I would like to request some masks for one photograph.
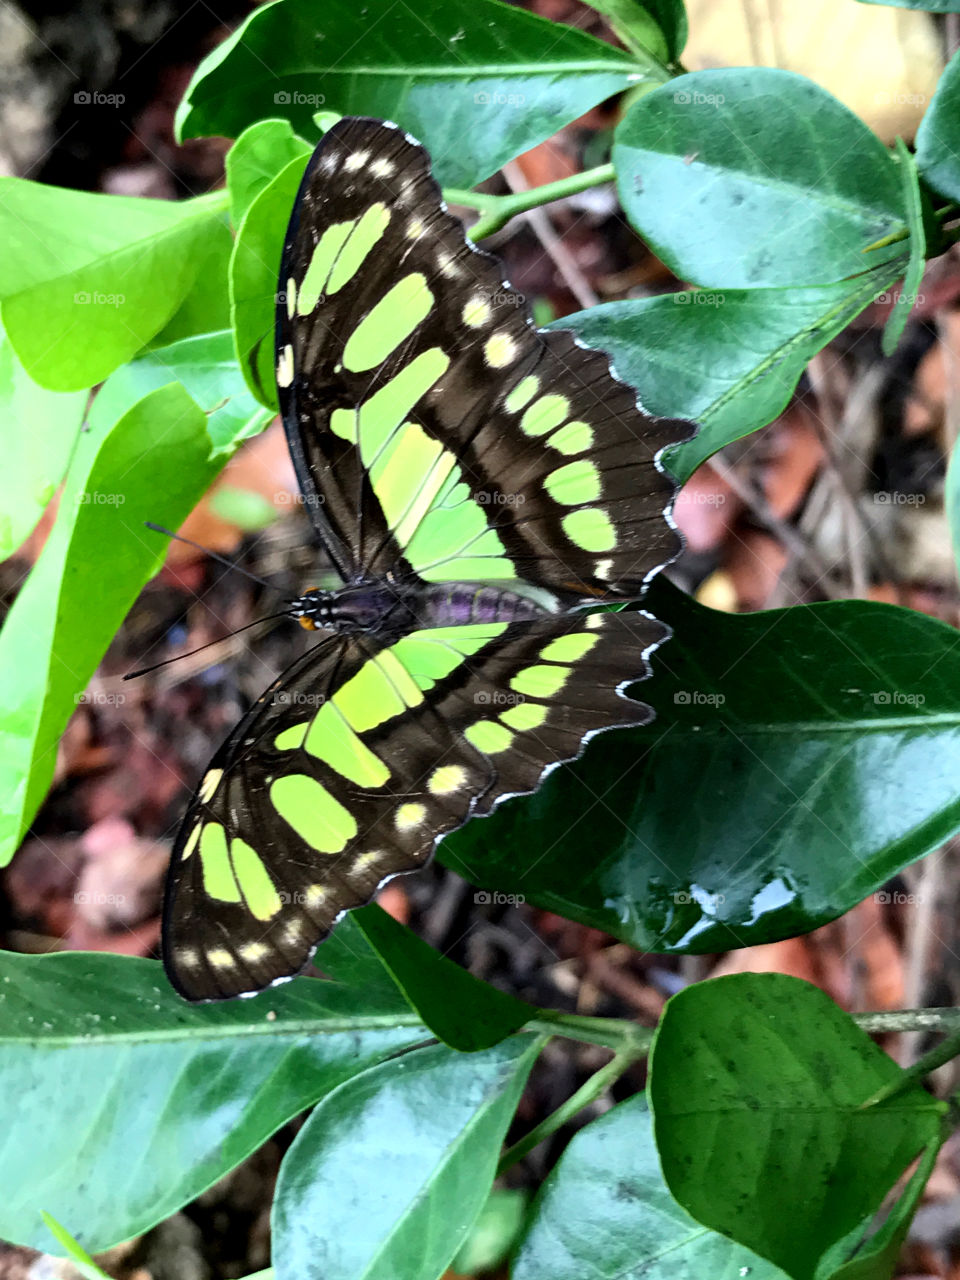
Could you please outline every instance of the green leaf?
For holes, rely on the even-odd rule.
[[[6,1097],[18,1099],[5,1118],[4,1137],[8,1157],[0,1166],[0,1237],[31,1247],[47,1248],[41,1208],[75,1227],[84,1248],[94,1253],[148,1229],[186,1204],[242,1160],[280,1126],[360,1070],[424,1039],[425,1033],[399,997],[385,1004],[363,990],[305,978],[247,1000],[191,1007],[174,994],[157,962],[107,955],[64,954],[36,957],[0,953],[0,1080]]]
[[[917,1168],[909,1180],[903,1193],[892,1206],[879,1229],[857,1249],[856,1256],[836,1269],[824,1270],[822,1258],[817,1273],[817,1280],[887,1280],[894,1274],[897,1261],[912,1220],[934,1166],[943,1141],[939,1134],[926,1148]]]
[[[917,301],[926,261],[927,244],[923,212],[923,203],[916,163],[899,136],[896,143],[909,231],[909,261],[904,280],[883,331],[882,346],[883,354],[889,356],[893,354],[905,327],[911,311]]]
[[[279,513],[277,507],[261,494],[254,490],[223,484],[212,493],[209,505],[214,514],[246,532],[258,532],[270,526],[277,518]]]
[[[668,1001],[651,1049],[649,1093],[657,1146],[665,1179],[673,1195],[694,1217],[770,1259],[798,1280],[812,1279],[821,1254],[877,1208],[906,1166],[938,1133],[945,1106],[917,1086],[873,1107],[860,1108],[868,1096],[900,1074],[898,1066],[817,987],[780,974],[741,974],[693,985]]]
[[[211,458],[225,461],[242,441],[259,433],[272,418],[272,413],[257,403],[246,387],[236,360],[232,330],[197,335],[162,348],[152,349],[116,372],[99,392],[95,405],[95,416],[99,422],[116,419],[145,395],[175,381],[181,384],[207,415],[207,432],[212,449]]]
[[[749,1275],[750,1280],[786,1280],[785,1273],[746,1248],[700,1225],[676,1203],[663,1181],[645,1098],[641,1094],[613,1108],[577,1133],[544,1183],[529,1214],[527,1228],[514,1259],[511,1280],[581,1280],[588,1275],[598,1280],[734,1280]]]
[[[922,177],[931,187],[948,200],[960,202],[960,51],[953,55],[942,75],[931,103],[919,125],[916,136],[916,163]],[[960,12],[960,0],[956,0],[955,6],[946,12]],[[934,3],[922,6],[932,10]]]
[[[652,55],[662,63],[668,62],[678,54],[672,43],[678,36],[677,26],[678,16],[675,5],[664,4],[663,8],[670,27],[669,35],[662,27],[653,5],[641,4],[636,0],[586,0],[590,7],[607,18],[611,28],[624,45],[642,62]],[[679,11],[685,23],[685,13],[681,5]]]
[[[281,1166],[273,1209],[273,1258],[278,1274],[305,1280],[355,1280],[387,1275],[393,1280],[437,1280],[463,1242],[487,1199],[501,1146],[531,1068],[544,1043],[540,1037],[521,1036],[480,1053],[461,1055],[441,1045],[421,1049],[363,1072],[328,1096],[314,1111],[294,1141]]]
[[[523,1224],[528,1198],[526,1189],[495,1188],[491,1191],[484,1206],[452,1263],[451,1270],[458,1275],[472,1276],[479,1272],[490,1272],[502,1266],[517,1239]]]
[[[613,157],[621,200],[628,218],[653,249],[680,278],[717,289],[823,284],[844,280],[901,255],[902,247],[895,244],[865,252],[876,241],[904,229],[906,216],[896,164],[875,135],[846,107],[816,84],[792,72],[756,67],[704,71],[681,76],[637,99],[616,129]]]
[[[474,977],[460,966],[442,956],[410,930],[397,922],[377,905],[373,904],[354,913],[353,918],[421,1020],[449,1047],[464,1052],[475,1052],[493,1046],[518,1030],[537,1012],[532,1006]]]
[[[147,344],[149,349],[159,349],[189,338],[226,329],[230,326],[230,312],[228,286],[229,264],[233,246],[233,239],[227,226],[220,221],[211,235],[209,249],[206,256],[201,256],[195,280],[184,300],[167,324]]]
[[[237,359],[248,386],[256,399],[274,412],[278,409],[274,348],[275,311],[278,297],[278,279],[284,238],[305,165],[305,157],[294,158],[256,197],[248,210],[238,233],[230,266],[230,294]]]
[[[67,1256],[73,1263],[75,1268],[88,1280],[112,1280],[95,1263],[88,1253],[82,1248],[71,1234],[47,1212],[41,1210],[41,1217],[51,1233],[66,1252]]]
[[[6,246],[0,276],[0,317],[19,359],[34,380],[54,391],[73,391],[93,386],[134,355],[168,324],[187,298],[201,270],[227,231],[223,225],[224,196],[220,193],[178,203],[151,199],[119,197],[63,189],[14,178],[0,178],[0,238]]]
[[[5,336],[0,330],[0,420],[4,444],[3,465],[0,469],[0,561],[13,554],[32,530],[52,497],[65,472],[80,429],[87,397],[85,392],[61,394],[40,387],[28,377]]]
[[[226,157],[227,186],[230,195],[231,223],[238,229],[253,201],[289,163],[299,158],[306,158],[313,148],[295,133],[286,119],[265,119],[253,124],[240,135]]]
[[[40,557],[9,612],[0,635],[0,863],[8,862],[37,810],[53,774],[57,742],[90,677],[143,584],[160,568],[167,542],[142,528],[148,518],[177,527],[215,476],[223,460],[211,461],[205,413],[181,386],[174,384],[149,393],[114,423],[95,402],[88,431],[81,433],[68,473],[56,523]]]
[[[585,343],[610,354],[620,378],[636,386],[645,409],[657,415],[686,417],[700,424],[696,437],[665,453],[664,464],[683,483],[701,463],[720,448],[774,420],[788,402],[809,360],[905,271],[906,255],[895,262],[838,284],[785,289],[727,290],[691,290],[652,298],[608,303],[566,317],[549,327],[573,329]]]
[[[860,601],[835,602],[740,616],[706,610],[659,577],[648,594],[647,608],[673,628],[673,638],[653,655],[653,677],[634,691],[658,713],[653,726],[598,735],[580,761],[553,771],[534,796],[504,803],[492,816],[449,835],[440,846],[441,861],[475,884],[523,896],[527,901],[611,933],[644,951],[704,953],[752,945],[808,931],[840,915],[960,829],[960,709],[960,653],[952,627],[907,609]],[[691,822],[691,779],[696,779],[697,819]]]
[[[372,0],[360,7],[352,0],[329,0],[320,11],[314,0],[282,0],[255,10],[244,24],[200,65],[178,110],[178,139],[214,133],[235,137],[253,122],[282,113],[299,135],[316,137],[312,118],[318,107],[394,120],[428,145],[440,185],[465,188],[488,177],[510,159],[541,142],[594,105],[651,75],[626,53],[581,32],[493,0],[422,0],[415,12],[386,0]]]

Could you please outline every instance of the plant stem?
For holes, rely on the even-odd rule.
[[[615,177],[613,165],[608,163],[552,183],[502,196],[462,189],[446,189],[443,196],[448,203],[477,208],[482,214],[467,233],[476,241],[501,229],[511,218],[534,208],[565,198],[594,186],[613,181]]]
[[[940,1044],[917,1060],[911,1067],[904,1070],[894,1079],[870,1096],[861,1106],[861,1110],[877,1104],[900,1093],[918,1083],[929,1074],[960,1053],[960,1029],[952,1031]]]
[[[622,1048],[605,1066],[598,1070],[564,1103],[521,1139],[505,1151],[498,1165],[497,1177],[520,1160],[581,1110],[602,1095],[645,1050],[636,1045]]]
[[[946,1034],[960,1031],[960,1008],[919,1008],[921,1009],[869,1012],[851,1015],[861,1029],[872,1034],[909,1031],[934,1031]]]
[[[553,1035],[557,1035],[609,1048],[618,1053],[635,1050],[638,1057],[648,1052],[654,1033],[653,1029],[643,1027],[629,1020],[586,1016],[545,1009],[539,1009],[537,1016],[525,1024],[525,1029]]]

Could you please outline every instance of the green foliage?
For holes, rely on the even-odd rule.
[[[0,632],[0,838],[8,860],[50,785],[58,737],[119,624],[167,548],[142,522],[178,525],[237,447],[276,412],[272,335],[282,237],[321,109],[393,118],[428,145],[443,183],[465,189],[604,99],[633,87],[614,139],[612,163],[567,189],[615,177],[628,221],[689,287],[674,296],[610,303],[556,322],[606,351],[652,412],[696,418],[703,429],[667,460],[682,480],[720,447],[769,423],[788,401],[807,362],[878,296],[903,281],[884,344],[898,340],[926,260],[948,246],[960,191],[960,55],[949,66],[918,133],[916,152],[889,150],[826,91],[797,75],[755,67],[678,76],[687,23],[681,0],[594,0],[623,48],[491,0],[430,0],[415,13],[388,0],[280,0],[260,8],[199,67],[178,114],[181,136],[233,135],[225,191],[178,204],[100,196],[1,178],[0,395],[7,430],[0,494],[0,554],[15,550],[63,481],[54,531]],[[668,1004],[650,1061],[650,1105],[634,1096],[579,1131],[531,1203],[491,1184],[527,1075],[548,1034],[607,1044],[617,1055],[575,1100],[586,1105],[644,1049],[636,1026],[537,1010],[474,979],[374,907],[343,920],[317,957],[327,981],[305,980],[230,1006],[186,1007],[153,963],[107,956],[0,957],[0,1071],[10,1107],[4,1139],[18,1158],[0,1162],[0,1236],[45,1250],[53,1234],[86,1274],[97,1274],[86,1254],[140,1233],[199,1194],[291,1118],[314,1107],[283,1162],[275,1205],[274,1277],[435,1280],[447,1266],[493,1266],[512,1247],[515,1280],[615,1277],[885,1280],[947,1128],[941,1109],[818,990],[784,978],[744,976],[688,988]],[[713,613],[658,582],[649,604],[675,630],[642,694],[658,711],[655,728],[602,735],[540,790],[447,838],[439,856],[485,891],[515,895],[653,951],[707,952],[782,938],[824,924],[959,830],[958,658],[952,628],[910,611],[855,600],[742,617]],[[461,189],[489,229],[519,206]],[[221,499],[245,527],[263,519],[262,503],[236,490]],[[922,1161],[878,1230],[875,1214],[910,1159]],[[960,549],[960,468],[948,476],[950,523]]]

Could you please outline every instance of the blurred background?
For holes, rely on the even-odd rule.
[[[881,355],[881,334],[893,297],[874,304],[811,363],[791,403],[774,423],[705,463],[680,494],[675,514],[688,546],[670,576],[713,609],[741,612],[851,596],[901,604],[958,625],[958,586],[943,504],[944,475],[960,416],[960,260],[954,250],[929,264],[904,336],[892,358]],[[194,782],[231,724],[293,654],[296,638],[283,628],[255,641],[227,635],[264,611],[256,585],[188,546],[173,544],[165,570],[145,589],[63,737],[52,793],[2,884],[0,946],[27,952],[85,949],[156,955],[162,885],[173,831]],[[960,1003],[960,859],[951,843],[828,927],[805,937],[721,955],[680,958],[641,954],[607,936],[526,905],[476,902],[474,889],[438,865],[388,886],[379,900],[391,913],[474,973],[537,1004],[655,1024],[665,999],[686,983],[722,973],[775,970],[812,980],[849,1011]],[[81,5],[0,5],[0,172],[82,189],[169,200],[221,186],[226,139],[173,142],[173,113],[197,63],[242,21],[251,6],[201,0],[87,0]],[[947,59],[960,45],[960,16],[814,0],[692,0],[686,69],[763,63],[804,73],[845,101],[885,142],[912,138]],[[613,188],[598,188],[515,221],[484,243],[505,260],[509,279],[545,322],[603,301],[672,292],[684,286],[636,239],[619,212]],[[197,1280],[244,1275],[269,1263],[269,1202],[279,1160],[296,1131],[294,1123],[185,1212],[99,1261],[122,1280]],[[188,522],[184,534],[283,588],[299,582],[313,555],[282,433],[276,424],[242,448]],[[960,1152],[954,1139],[944,1148],[902,1258],[902,1275],[960,1279]],[[606,160],[622,101],[610,100],[512,164],[488,186],[501,191],[550,182]],[[601,1048],[550,1044],[520,1108],[519,1133],[556,1108],[605,1058]],[[566,1129],[511,1171],[499,1210],[509,1218],[554,1162],[572,1130]],[[0,596],[6,609],[42,547],[55,513],[57,498],[18,555],[0,565]],[[76,1276],[69,1265],[0,1244],[0,1279]],[[534,0],[525,7],[609,39],[599,15],[573,0]],[[120,676],[136,666],[214,641],[213,648],[120,688]],[[640,1065],[577,1123],[644,1085]],[[922,1047],[905,1036],[884,1042],[898,1061],[909,1062]],[[481,1240],[456,1274],[488,1274]]]

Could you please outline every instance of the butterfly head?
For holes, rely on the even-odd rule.
[[[335,590],[309,588],[299,596],[288,602],[287,611],[306,630],[328,629],[342,633],[375,632],[388,625],[411,626],[412,620],[407,613],[405,596],[388,583],[360,582]]]

